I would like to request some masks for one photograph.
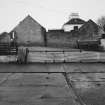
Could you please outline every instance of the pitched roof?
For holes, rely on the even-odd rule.
[[[42,27],[36,20],[29,15],[21,22],[27,21],[30,20],[28,21],[32,21],[36,23]]]
[[[90,29],[92,27],[97,30],[98,27],[99,29],[99,27],[95,22],[90,19],[86,22],[85,23],[82,27],[81,26],[79,30],[88,29]]]
[[[71,19],[66,23],[64,25],[70,24],[68,25],[73,24],[84,24],[85,22],[85,21],[79,18],[74,18],[72,19]]]
[[[99,27],[94,21],[90,20],[88,21],[83,25],[81,25],[83,26],[79,28],[79,33],[81,36],[85,36],[81,38],[87,37],[85,38],[88,39],[86,38],[90,39],[94,39],[98,38],[99,34],[98,36],[99,28]]]

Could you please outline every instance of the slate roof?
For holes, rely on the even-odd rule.
[[[84,24],[85,22],[85,21],[79,18],[74,18],[72,19],[71,19],[66,23],[64,25],[70,24],[68,25],[73,24]]]

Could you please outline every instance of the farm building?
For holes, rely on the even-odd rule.
[[[72,30],[78,30],[84,23],[85,25],[85,21],[81,19],[80,20],[78,13],[72,13],[69,18],[69,21],[64,24],[63,27],[62,27],[65,32],[70,32]]]
[[[11,39],[13,39],[19,44],[17,45],[34,46],[47,46],[52,47],[73,48],[77,48],[77,41],[93,40],[93,41],[98,39],[101,35],[103,32],[103,30],[92,20],[90,20],[86,21],[80,18],[78,14],[74,13],[75,14],[70,15],[69,21],[68,21],[64,24],[63,25],[61,29],[49,30],[46,33],[46,29],[42,26],[35,20],[29,15],[23,20],[6,36],[5,32],[2,38],[2,35],[0,40],[3,42],[5,42],[6,38],[9,37],[11,41]]]
[[[17,43],[23,45],[32,45],[30,46],[34,45],[38,45],[42,46],[46,44],[44,43],[46,31],[44,27],[42,26],[30,16],[28,15],[25,19],[18,24],[11,32],[15,32],[17,34],[15,35]]]
[[[98,38],[100,36],[98,35],[102,33],[99,33],[100,29],[98,25],[93,21],[91,19],[89,20],[81,27],[80,28],[79,30],[80,40],[94,40]]]
[[[79,40],[83,41],[88,40],[93,40],[93,41],[98,39],[102,33],[103,32],[101,28],[92,20],[85,21],[81,19],[77,16],[72,16],[72,17],[68,22],[63,25],[62,29],[52,30],[48,30],[47,35],[47,42],[48,46],[53,46],[58,47],[56,46],[63,47],[70,47],[68,48],[74,47],[72,48],[77,47],[77,41]]]
[[[0,39],[0,63],[0,77],[0,91],[1,89],[0,96],[0,105],[35,105],[33,104],[40,105],[104,105],[105,103],[105,73],[105,51],[100,53],[101,52],[86,51],[78,49],[69,49],[72,47],[76,47],[76,43],[80,41],[85,41],[90,40],[97,40],[100,36],[102,31],[100,27],[96,23],[91,20],[83,22],[80,26],[81,20],[77,19],[70,22],[69,27],[65,23],[64,29],[54,30],[49,30],[46,35],[46,30],[30,16],[27,16],[24,20],[9,33],[5,32],[1,34]],[[30,45],[33,47],[13,46],[9,46],[9,42],[16,42],[21,45]],[[105,34],[103,34],[101,42],[105,45]],[[69,47],[68,49],[58,48],[54,48],[50,46],[61,47]],[[51,47],[39,47],[46,45]]]
[[[102,29],[94,22],[92,20],[86,21],[80,18],[79,19],[79,15],[75,13],[72,13],[72,15],[70,15],[69,19],[70,20],[63,24],[63,25],[61,29],[49,30],[46,33],[46,29],[42,26],[30,16],[29,15],[16,26],[10,33],[10,35],[11,37],[15,37],[15,40],[18,44],[28,46],[48,46],[59,47],[76,48],[77,46],[77,41],[80,40],[95,40],[101,35]],[[12,36],[11,35],[12,32],[14,32],[14,35]]]

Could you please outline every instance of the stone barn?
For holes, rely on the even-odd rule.
[[[98,35],[102,33],[99,33],[100,29],[100,28],[94,21],[90,19],[91,20],[88,20],[81,28],[80,26],[79,33],[79,37],[80,35],[79,40],[94,40],[98,38],[100,36]]]
[[[101,28],[100,30],[100,28],[95,22],[91,20],[85,21],[81,19],[77,16],[73,16],[72,19],[71,19],[66,23],[63,25],[62,29],[52,30],[48,30],[47,35],[47,42],[48,46],[61,47],[77,48],[78,47],[77,42],[78,40],[85,41],[93,41],[98,39],[102,33],[101,34],[102,30]]]
[[[46,31],[44,27],[42,26],[29,15],[25,18],[25,19],[18,24],[10,33],[13,32],[17,33],[15,34],[16,42],[21,45],[25,45],[34,46],[32,45],[37,46],[37,45],[44,46],[45,44],[45,39]]]

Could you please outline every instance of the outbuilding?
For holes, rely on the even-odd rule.
[[[79,14],[77,13],[72,13],[69,18],[69,21],[64,24],[63,27],[62,27],[65,32],[69,32],[73,30],[77,30],[77,32],[79,28],[84,24],[85,24],[85,21],[79,18]]]
[[[44,46],[45,44],[45,38],[46,32],[45,28],[41,25],[29,15],[25,18],[25,19],[20,22],[10,33],[13,32],[15,32],[16,42],[21,45],[32,45],[30,46],[35,45],[33,46],[37,45]]]

